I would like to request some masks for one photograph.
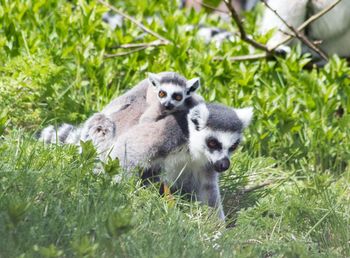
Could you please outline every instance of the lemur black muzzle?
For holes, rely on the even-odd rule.
[[[174,105],[170,103],[166,103],[164,107],[165,107],[165,109],[169,111],[173,109],[174,107]]]
[[[223,172],[227,170],[230,166],[230,162],[228,158],[224,158],[220,160],[219,160],[214,163],[214,169],[218,172]]]

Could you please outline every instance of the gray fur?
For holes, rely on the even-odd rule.
[[[235,112],[227,112],[227,107],[220,105],[216,104],[212,104],[207,106],[209,110],[209,114],[210,114],[206,125],[214,130],[231,131],[241,132],[242,131],[243,127],[242,121],[240,120]]]
[[[150,123],[148,123],[146,127],[141,124],[135,125],[123,134],[122,133],[114,144],[110,155],[112,159],[119,158],[123,167],[129,170],[139,166],[145,167],[150,166],[149,161],[166,156],[173,151],[179,146],[186,144],[188,136],[187,118],[186,120],[187,111],[179,111],[160,120]],[[117,121],[123,121],[123,115],[119,113],[112,119],[118,124],[123,124]]]
[[[47,127],[42,131],[40,135],[39,140],[44,142],[45,143],[64,143],[74,127],[72,125],[68,124],[65,123],[58,128],[58,130],[57,131],[53,125],[51,125]]]
[[[176,73],[172,72],[168,72],[163,75],[162,76],[160,82],[162,84],[171,84],[180,86],[185,87],[186,87],[186,79],[182,76]]]
[[[73,130],[74,127],[72,125],[68,124],[67,125],[66,123],[62,125],[58,130],[58,138],[59,142],[64,143],[72,130]]]

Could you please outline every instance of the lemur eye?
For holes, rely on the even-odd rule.
[[[183,97],[181,96],[183,95],[176,95],[175,98],[176,101],[181,101]]]
[[[236,150],[240,142],[241,141],[239,141],[235,142],[229,149],[229,152],[232,152]]]
[[[166,92],[161,90],[160,92],[159,90],[158,96],[161,98],[163,98],[167,96],[167,93]]]
[[[206,143],[209,149],[213,149],[217,150],[221,149],[221,144],[215,139],[208,139]]]

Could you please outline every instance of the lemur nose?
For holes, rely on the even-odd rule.
[[[230,162],[228,158],[224,158],[220,160],[219,160],[214,163],[214,168],[217,172],[221,172],[225,171],[229,168],[230,164]]]
[[[168,110],[172,110],[174,107],[174,105],[170,103],[166,103],[165,105],[165,109]]]

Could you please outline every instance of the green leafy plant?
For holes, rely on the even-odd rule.
[[[0,257],[35,256],[66,257],[74,256],[175,257],[345,257],[350,255],[349,209],[350,111],[350,69],[346,61],[334,56],[324,68],[303,69],[311,57],[297,47],[284,59],[243,62],[229,62],[225,57],[249,54],[252,49],[236,36],[219,47],[214,44],[206,44],[195,36],[200,24],[219,27],[235,33],[235,26],[203,11],[198,13],[193,10],[179,10],[176,1],[110,1],[117,7],[142,22],[149,28],[167,39],[171,43],[107,59],[106,54],[121,53],[120,45],[134,43],[148,43],[157,39],[128,20],[124,20],[123,26],[114,30],[102,21],[102,15],[109,9],[96,1],[78,1],[55,0],[46,1],[0,0],[0,236]],[[32,137],[46,125],[68,122],[78,125],[113,99],[146,77],[146,72],[160,72],[167,70],[176,71],[189,78],[201,77],[201,93],[207,101],[214,101],[235,107],[254,106],[254,118],[245,135],[243,146],[232,158],[232,168],[221,179],[223,201],[229,227],[225,228],[211,214],[208,208],[175,195],[172,204],[158,194],[158,185],[143,187],[137,177],[121,178],[120,184],[113,181],[114,176],[123,173],[117,161],[110,161],[103,165],[108,174],[101,175],[94,173],[96,154],[90,143],[83,144],[81,156],[75,146],[44,145]],[[257,35],[255,24],[259,12],[246,13],[245,24],[248,32],[263,43],[268,36]],[[193,30],[185,31],[186,25],[193,25]]]

